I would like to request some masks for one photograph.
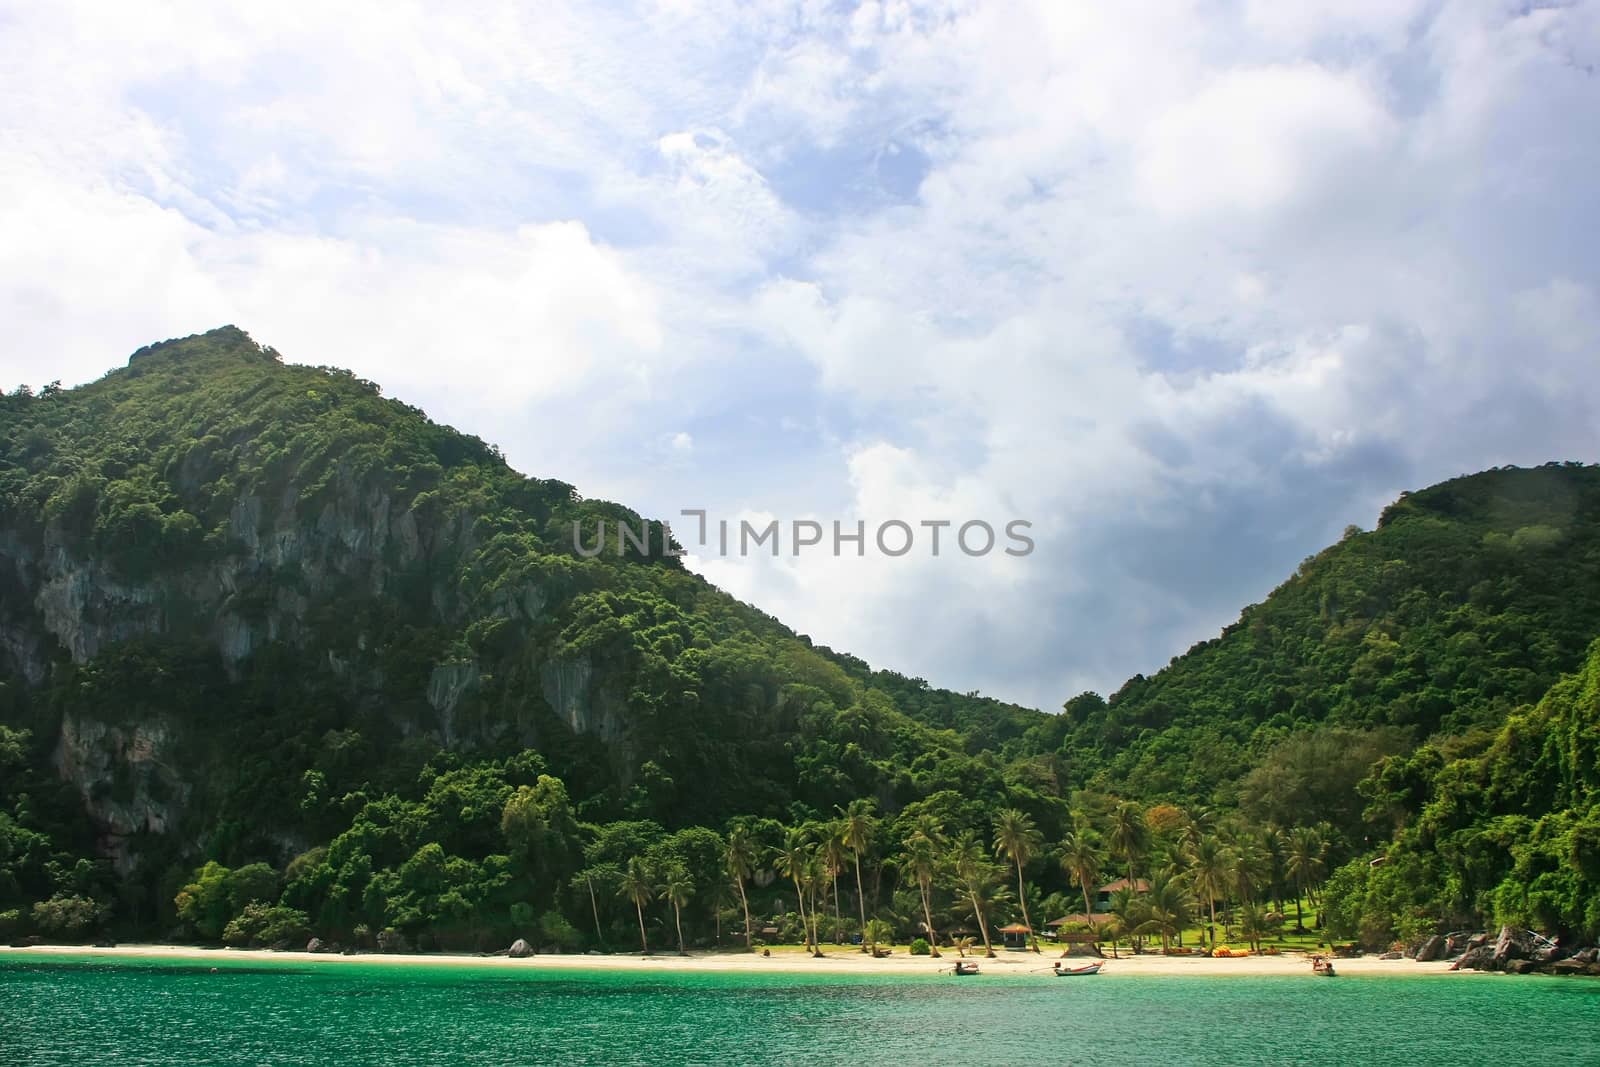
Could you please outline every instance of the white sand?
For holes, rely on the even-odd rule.
[[[877,960],[855,950],[834,948],[818,960],[797,951],[779,950],[770,957],[746,953],[694,953],[686,957],[671,953],[642,957],[638,955],[539,955],[524,959],[462,955],[366,954],[354,956],[154,945],[121,945],[114,948],[47,946],[0,950],[0,959],[66,955],[131,960],[256,961],[337,966],[362,962],[511,969],[523,968],[592,970],[774,973],[933,974],[949,970],[956,957],[952,952],[939,959],[908,955],[903,947],[887,958]],[[1294,953],[1275,956],[1220,958],[1145,955],[1108,959],[1103,973],[1123,975],[1196,976],[1245,975],[1309,975],[1312,967],[1307,956]],[[1448,964],[1366,958],[1336,960],[1337,972],[1347,975],[1459,975],[1477,972],[1451,972]],[[985,975],[1047,975],[1057,957],[1048,951],[1042,954],[1005,952],[992,959],[975,957]],[[1063,962],[1074,967],[1090,960],[1076,955]]]

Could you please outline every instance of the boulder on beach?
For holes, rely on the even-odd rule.
[[[1504,969],[1506,973],[1519,975],[1539,972],[1544,969],[1544,965],[1537,961],[1530,959],[1512,959],[1506,963]]]
[[[312,937],[307,943],[305,951],[309,953],[320,953],[325,951],[325,947],[324,943],[320,938]]]
[[[530,943],[524,939],[519,938],[513,942],[506,954],[512,958],[527,958],[534,955],[534,950]]]
[[[1418,949],[1414,957],[1417,962],[1431,962],[1439,960],[1445,956],[1448,942],[1444,936],[1435,935],[1425,940]]]
[[[1493,970],[1493,950],[1491,946],[1483,944],[1475,947],[1468,948],[1452,966],[1453,970]]]
[[[1557,975],[1582,975],[1586,974],[1590,965],[1574,958],[1554,962],[1550,968],[1551,972]]]
[[[1495,970],[1506,970],[1509,963],[1515,961],[1526,961],[1534,958],[1535,942],[1529,931],[1515,929],[1507,925],[1502,927],[1493,947],[1493,961]]]

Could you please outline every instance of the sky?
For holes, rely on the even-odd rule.
[[[1367,528],[1399,492],[1490,466],[1600,457],[1600,4],[1355,0],[1146,2],[475,4],[24,4],[0,0],[0,384],[95,379],[144,344],[233,322],[293,362],[345,366],[436,418],[500,445],[515,468],[675,523],[695,570],[817,640],[930,683],[1052,709],[1085,688],[1109,692],[1223,628],[1352,523]],[[866,523],[868,545],[738,553],[696,543],[688,508],[731,523]],[[1001,535],[986,555],[951,550],[952,530],[980,520]],[[872,533],[890,519],[912,528],[912,550],[886,555]],[[1034,551],[1007,556],[1003,527],[1024,520]],[[951,521],[934,556],[923,522]]]

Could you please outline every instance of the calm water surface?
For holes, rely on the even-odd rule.
[[[1408,1063],[1600,1064],[1600,980],[1496,977],[1294,978],[1101,976],[1063,981],[1046,976],[904,977],[665,974],[645,977],[620,973],[497,969],[400,966],[377,961],[317,966],[220,959],[212,964],[21,957],[0,953],[0,1064],[304,1064],[715,1064],[777,1062],[859,1064],[1297,1064]]]

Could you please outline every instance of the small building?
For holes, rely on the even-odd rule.
[[[1148,893],[1151,884],[1145,879],[1139,879],[1132,881],[1126,878],[1121,878],[1098,887],[1094,908],[1095,913],[1102,914],[1110,910],[1112,895],[1125,888],[1132,887],[1134,892],[1139,894]]]
[[[1019,923],[999,927],[998,932],[1002,937],[1004,946],[1007,950],[1026,950],[1028,946],[1028,940],[1032,933],[1031,928]]]
[[[1099,921],[1103,921],[1104,916],[1081,913],[1075,913],[1046,922],[1047,936],[1054,940],[1061,940],[1063,928],[1070,927],[1075,929],[1082,926],[1093,926]]]

